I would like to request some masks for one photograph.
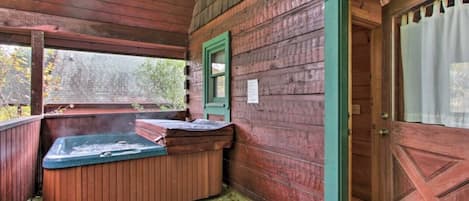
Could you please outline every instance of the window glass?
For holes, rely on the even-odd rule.
[[[214,87],[215,91],[215,96],[218,98],[224,98],[225,96],[225,76],[219,76],[215,78],[215,84],[216,86]]]
[[[27,47],[7,45],[0,45],[0,121],[4,121],[26,116],[30,116],[30,92],[31,86],[30,82],[31,70],[31,48]]]
[[[225,53],[224,51],[220,51],[211,55],[211,71],[212,75],[215,75],[220,73],[224,73],[225,71]]]

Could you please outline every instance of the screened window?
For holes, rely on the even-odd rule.
[[[174,60],[135,56],[78,51],[54,49],[46,49],[44,57],[44,71],[46,89],[45,94],[45,102],[46,112],[57,113],[124,111],[124,109],[131,111],[135,110],[142,111],[156,111],[170,109],[181,109],[185,107],[184,98],[185,94],[184,83],[185,79],[184,70],[185,62],[180,60]]]
[[[229,102],[229,94],[230,60],[229,56],[230,54],[229,33],[227,32],[204,43],[203,47],[204,79],[204,111],[206,119],[210,115],[223,115],[225,121],[229,121],[230,117]]]
[[[31,97],[30,99],[31,89],[31,48],[29,47],[6,45],[0,45],[0,121],[4,121],[18,118],[26,116],[30,116],[30,105]]]

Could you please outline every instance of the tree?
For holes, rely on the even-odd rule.
[[[146,94],[151,94],[153,99],[155,103],[160,103],[162,98],[170,107],[162,109],[182,109],[185,107],[184,98],[185,94],[184,85],[185,80],[184,69],[185,63],[184,61],[164,59],[147,59],[139,68],[137,72],[138,77],[140,78],[139,83],[142,88],[148,93]]]
[[[53,73],[56,68],[58,57],[58,51],[56,50],[50,49],[46,49],[45,55],[44,74],[44,93],[43,95],[45,100],[48,97],[52,91],[58,91],[60,88],[61,81],[61,77]]]
[[[17,110],[18,107],[28,104],[30,97],[30,63],[29,48],[8,46],[0,46],[0,121],[19,117],[21,115]],[[25,115],[29,115],[24,113],[23,113]]]
[[[27,47],[15,46],[0,45],[0,121],[17,118],[23,116],[28,116],[30,113],[30,107],[28,106],[30,103],[31,77],[31,49]],[[56,64],[57,52],[54,50],[46,50],[45,58],[44,77],[44,84],[45,89],[44,98],[53,90],[58,90],[60,82],[60,77],[54,76],[52,72],[56,69]]]

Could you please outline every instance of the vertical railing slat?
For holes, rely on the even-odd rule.
[[[40,124],[40,118],[33,117],[5,123],[0,126],[0,201],[23,201],[33,196],[35,183],[37,158],[39,142]]]

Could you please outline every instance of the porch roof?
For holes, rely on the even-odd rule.
[[[45,45],[49,47],[117,53],[183,59],[188,41],[188,32],[191,21],[193,8],[195,3],[193,0],[129,0],[125,1],[115,0],[83,0],[77,1],[55,0],[9,0],[0,2],[0,27],[2,31],[0,35],[0,43],[11,43],[30,44],[30,30],[45,31]]]

